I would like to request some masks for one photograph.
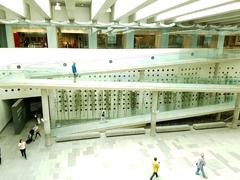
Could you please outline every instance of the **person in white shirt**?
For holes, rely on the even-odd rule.
[[[27,159],[26,152],[26,142],[21,139],[20,138],[18,145],[19,148],[21,153],[22,157],[26,157],[24,158]]]

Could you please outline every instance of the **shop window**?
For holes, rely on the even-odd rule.
[[[14,39],[15,47],[33,48],[43,48],[48,47],[47,42],[47,33],[31,32],[15,32],[14,35]]]
[[[77,33],[58,33],[58,47],[61,48],[88,48],[88,34],[81,33],[83,34]]]
[[[107,48],[112,49],[119,49],[123,48],[122,42],[122,38],[123,38],[122,34],[111,34],[101,33],[97,35],[97,40],[98,48],[107,49]]]

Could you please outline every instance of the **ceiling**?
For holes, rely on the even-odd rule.
[[[240,31],[240,0],[19,0],[15,2],[0,0],[0,23],[5,24],[28,24],[43,25],[54,24],[60,26],[92,26],[96,28],[105,28],[110,31],[123,28],[126,30],[146,28],[148,29],[161,28],[176,27],[184,29],[190,29],[194,28],[207,29],[230,30]],[[56,10],[55,5],[59,3],[61,10]]]

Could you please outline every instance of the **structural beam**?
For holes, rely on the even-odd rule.
[[[39,11],[42,16],[46,18],[51,18],[51,6],[49,0],[35,0],[31,1],[34,2],[37,6],[40,11]]]
[[[11,0],[0,0],[0,8],[1,6],[3,7],[18,15],[23,18],[25,18],[25,4],[24,0],[19,0],[15,1]]]
[[[173,83],[162,83],[140,82],[110,82],[88,81],[81,81],[74,83],[70,80],[61,80],[39,79],[19,79],[18,80],[4,81],[6,80],[0,81],[0,88],[27,88],[32,87],[30,88],[47,89],[72,89],[95,90],[122,90],[139,91],[143,90],[150,91],[156,91],[179,92],[215,92],[222,93],[226,92],[235,93],[240,93],[240,85],[236,85],[214,84],[195,84]]]
[[[74,20],[75,18],[75,0],[72,0],[68,1],[70,0],[65,0],[65,4],[67,12],[68,19],[70,20]]]
[[[193,2],[183,6],[165,12],[157,15],[156,20],[157,21],[163,21],[176,17],[183,15],[192,13],[197,11],[204,10],[214,7],[224,4],[229,3],[234,1],[226,0],[211,1],[207,0],[203,0],[199,1]]]
[[[135,21],[137,21],[148,18],[152,17],[160,13],[173,8],[178,7],[178,6],[183,4],[191,0],[176,0],[172,1],[166,0],[160,0],[162,1],[157,1],[143,8],[136,12]]]
[[[233,18],[238,17],[240,16],[240,13],[236,12],[229,12],[231,13],[226,13],[223,15],[212,16],[210,17],[197,20],[194,21],[194,23],[200,23],[207,22],[220,21],[225,19],[229,19]]]
[[[122,0],[117,0],[114,7],[114,17],[113,15],[114,20],[120,20],[120,19],[128,16],[133,14],[137,11],[150,4],[156,1],[157,0],[140,0],[136,1]]]
[[[109,8],[117,1],[115,0],[92,0],[91,12],[91,16],[92,20],[98,20],[98,17],[106,12],[108,8]],[[67,1],[69,0],[64,0]]]
[[[240,22],[240,18],[238,17],[239,18],[235,18],[227,20],[222,21],[221,24],[225,25],[232,24],[237,24],[235,23],[239,24]]]
[[[209,20],[208,24],[218,24],[227,23],[238,22],[240,19],[240,15],[234,17],[230,17],[228,18],[229,17],[224,17],[221,19],[210,21]]]
[[[200,11],[185,15],[175,18],[174,22],[180,22],[192,20],[198,19],[206,17],[218,15],[223,14],[230,12],[238,11],[240,8],[240,2],[237,2],[233,3],[216,7],[205,10]]]

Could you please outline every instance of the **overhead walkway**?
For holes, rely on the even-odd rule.
[[[9,79],[8,81],[4,80],[0,80],[0,88],[27,88],[32,87],[30,88],[47,89],[71,89],[94,90],[119,90],[142,91],[157,91],[180,92],[215,92],[222,93],[226,92],[235,93],[240,93],[240,85],[235,85],[213,84],[195,84],[173,83],[160,83],[138,82],[120,82],[98,81],[78,81],[75,83],[69,80],[65,80],[33,79],[24,79],[18,78],[20,79]]]
[[[238,57],[222,57],[218,58],[194,58],[186,59],[162,60],[160,61],[156,60],[144,62],[137,63],[129,61],[130,62],[125,62],[111,63],[113,64],[106,63],[104,66],[100,65],[96,65],[88,66],[88,68],[82,69],[80,63],[79,74],[82,75],[88,75],[104,73],[110,73],[121,72],[138,70],[142,70],[154,68],[160,68],[170,66],[174,66],[188,64],[208,64],[225,62],[230,61],[240,60],[240,58]],[[57,78],[70,76],[73,75],[69,72],[70,70],[69,69],[67,73],[65,69],[49,69],[45,67],[43,68],[39,67],[34,69],[35,68],[30,68],[23,71],[23,72],[27,78],[38,78],[42,79],[46,78]]]
[[[150,123],[151,119],[151,115],[149,114],[144,114],[146,115],[141,115],[129,117],[120,118],[116,119],[112,119],[106,122],[98,121],[93,122],[85,123],[69,126],[53,129],[52,131],[54,136],[61,136],[78,133],[96,131],[105,131],[110,129],[125,128],[131,127],[144,126],[149,123]],[[213,105],[209,105],[200,107],[188,108],[184,109],[161,112],[157,112],[157,122],[160,122],[172,120],[187,118],[200,116],[212,114],[234,110],[234,103],[232,102],[230,103],[225,103]]]

